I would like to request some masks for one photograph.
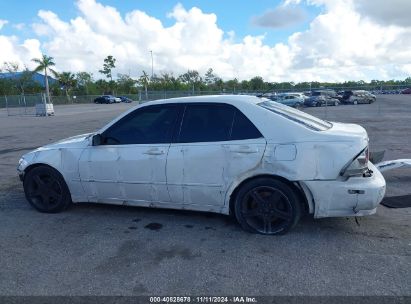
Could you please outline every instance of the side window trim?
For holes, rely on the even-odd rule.
[[[178,116],[175,123],[173,132],[172,134],[171,143],[179,143],[179,139],[181,131],[183,121],[187,106],[187,104],[185,103],[183,104],[178,104]]]
[[[235,121],[237,116],[237,112],[240,111],[235,107],[233,108],[235,108],[232,120],[230,129],[229,134],[229,141],[232,141],[232,134]]]

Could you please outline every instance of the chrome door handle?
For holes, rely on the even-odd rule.
[[[154,149],[150,149],[144,152],[144,154],[151,155],[161,155],[165,153],[165,151],[163,150],[161,150],[157,148],[152,148]]]

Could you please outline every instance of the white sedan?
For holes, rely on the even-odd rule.
[[[368,159],[368,135],[360,125],[324,121],[305,113],[266,99],[252,96],[232,96],[226,95],[180,98],[149,102],[133,108],[94,133],[76,136],[39,148],[25,155],[20,159],[18,169],[27,200],[37,211],[53,213],[65,210],[71,203],[86,202],[193,210],[234,215],[244,230],[265,234],[285,233],[296,224],[303,213],[308,212],[316,217],[357,216],[374,214],[385,193],[385,180],[379,171]]]

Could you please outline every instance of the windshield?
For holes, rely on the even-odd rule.
[[[307,127],[313,130],[320,131],[324,131],[329,129],[332,127],[332,123],[323,120],[288,106],[275,102],[267,100],[258,104],[260,106],[270,111],[280,115],[290,120],[294,121]]]

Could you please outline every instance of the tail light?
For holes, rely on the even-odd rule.
[[[368,171],[369,152],[368,145],[367,147],[354,157],[351,161],[346,164],[340,172],[340,176],[348,177],[362,175]]]

